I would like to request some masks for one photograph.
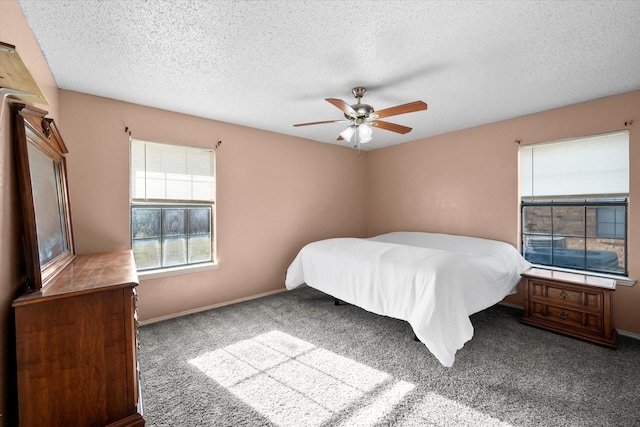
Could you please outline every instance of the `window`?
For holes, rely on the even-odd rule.
[[[618,206],[616,207],[601,207],[596,210],[597,220],[597,236],[603,238],[611,238],[624,239],[626,235],[626,208]]]
[[[213,150],[167,144],[131,139],[131,243],[138,271],[151,270],[213,262],[215,257],[215,159]]]
[[[619,200],[606,199],[600,200],[565,201],[522,201],[522,229],[523,255],[529,261],[536,264],[605,273],[626,275],[626,234],[602,234],[602,228],[611,231],[617,226],[619,230],[626,230],[626,199]],[[615,218],[617,223],[608,222],[602,227],[600,211],[605,212],[621,213]]]
[[[520,147],[520,158],[522,245],[523,257],[535,264],[627,276],[627,214],[629,181],[628,132],[622,131],[581,138]]]

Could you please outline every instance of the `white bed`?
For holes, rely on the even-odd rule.
[[[443,365],[449,367],[453,365],[456,353],[473,335],[473,327],[468,316],[495,304],[511,293],[520,279],[520,274],[531,266],[514,247],[504,242],[470,237],[418,232],[394,232],[367,239],[355,238],[334,238],[311,243],[302,248],[288,269],[285,282],[287,289],[293,289],[305,283],[310,286],[334,297],[374,313],[408,321],[417,337]]]

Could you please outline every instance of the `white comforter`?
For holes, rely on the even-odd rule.
[[[475,238],[431,233],[395,232],[368,239],[350,238],[337,238],[313,242],[302,248],[288,269],[285,282],[287,289],[293,289],[305,283],[325,293],[374,313],[408,321],[416,335],[443,365],[449,367],[453,365],[455,354],[474,335],[469,316],[498,302],[511,292],[520,279],[520,274],[531,266],[512,246],[504,242]]]

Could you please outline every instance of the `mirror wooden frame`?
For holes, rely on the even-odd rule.
[[[67,179],[65,155],[68,151],[53,120],[46,117],[47,112],[25,104],[12,104],[13,137],[23,219],[24,244],[26,265],[26,291],[37,291],[49,284],[75,257]]]

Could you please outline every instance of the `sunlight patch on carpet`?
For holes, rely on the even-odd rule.
[[[353,415],[339,425],[346,427],[357,426],[371,426],[381,419],[394,407],[400,403],[405,396],[415,388],[413,384],[403,381],[398,381],[382,393],[374,400],[363,406]]]
[[[350,419],[356,423],[379,419],[391,411],[415,386],[404,381],[395,380],[388,374],[279,331],[273,331],[201,355],[188,361],[194,366],[274,423],[280,426],[300,426],[303,419],[304,426],[318,426],[349,408],[357,408]]]
[[[461,427],[474,427],[478,426],[489,427],[513,427],[512,425],[504,422],[465,405],[445,397],[433,392],[429,392],[421,403],[415,406],[409,415],[400,426],[405,425],[409,426],[420,425],[425,425],[437,427],[448,427],[453,425]]]

